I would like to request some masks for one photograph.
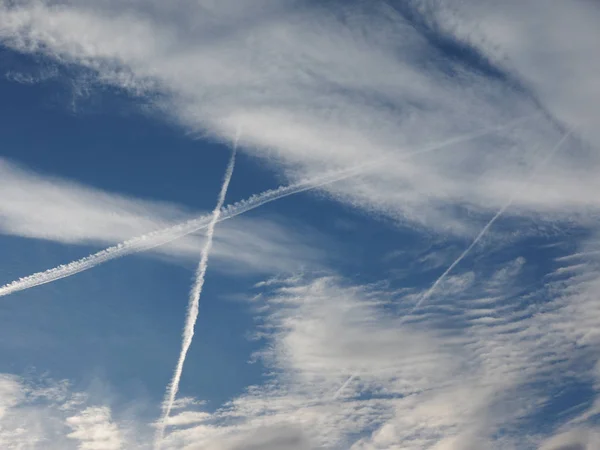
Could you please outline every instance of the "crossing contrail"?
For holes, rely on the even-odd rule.
[[[167,244],[195,232],[207,228],[211,220],[212,215],[204,215],[176,225],[133,238],[75,261],[24,277],[0,287],[0,297],[62,279],[90,269],[96,266],[121,257],[150,250]],[[290,185],[268,190],[262,193],[253,195],[247,199],[235,203],[223,208],[218,221],[227,220],[268,203],[285,197],[325,186],[355,176],[384,164],[389,161],[390,157],[383,157],[369,163],[346,169],[335,171]],[[403,159],[469,141],[514,125],[540,115],[536,114],[514,120],[499,126],[490,127],[478,132],[455,137],[442,142],[425,147],[419,150],[402,154],[399,158]]]
[[[193,339],[195,327],[199,312],[199,304],[207,270],[209,257],[212,247],[215,228],[221,214],[226,195],[234,169],[237,149],[237,137],[224,177],[221,189],[219,193],[218,200],[207,228],[205,245],[202,250],[199,264],[196,273],[196,278],[191,290],[183,334],[181,350],[177,364],[171,381],[167,389],[167,392],[162,407],[163,412],[162,417],[157,429],[155,444],[155,448],[159,449],[163,439],[167,421],[177,394],[185,360]]]
[[[409,317],[426,301],[430,298],[440,284],[461,261],[466,257],[493,225],[513,203],[518,193],[515,192],[483,228],[471,243],[451,265],[441,274],[427,291],[421,296],[417,302],[406,315],[404,315],[400,321],[400,325]],[[527,180],[528,184],[534,178],[537,173],[558,151],[572,132],[568,130],[555,145],[541,163],[532,171]],[[331,399],[336,400],[342,392],[357,375],[352,373],[348,378],[335,393]]]

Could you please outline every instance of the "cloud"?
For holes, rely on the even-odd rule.
[[[61,449],[100,450],[116,450],[127,447],[126,439],[117,425],[112,421],[110,408],[106,406],[90,405],[86,393],[73,391],[68,383],[38,378],[33,380],[3,373],[0,377],[0,389],[2,393],[0,411],[4,412],[0,418],[0,442],[2,448]]]
[[[546,417],[544,412],[572,382],[599,384],[598,326],[600,317],[597,313],[598,275],[596,262],[590,258],[587,265],[527,293],[527,300],[515,301],[524,286],[530,282],[527,273],[530,262],[520,256],[500,263],[483,260],[469,272],[460,271],[454,276],[469,282],[452,281],[453,288],[432,299],[424,312],[403,319],[413,306],[416,294],[389,290],[377,285],[356,285],[340,277],[296,277],[270,279],[258,285],[250,301],[259,323],[255,334],[260,348],[254,356],[264,365],[264,380],[209,412],[201,402],[183,398],[168,423],[169,431],[164,441],[166,449],[196,448],[214,450],[249,448],[331,449],[346,448],[357,450],[432,448],[438,450],[479,449],[551,449],[555,446],[595,445],[594,400],[572,415]],[[151,445],[152,435],[141,416],[127,418],[107,405],[88,404],[86,396],[69,391],[68,384],[56,383],[44,388],[9,374],[2,378],[4,416],[0,419],[5,443],[19,442],[25,435],[41,439],[49,434],[27,432],[33,426],[26,417],[39,417],[42,430],[53,430],[58,449],[74,445],[120,445],[124,448],[143,449]],[[334,395],[351,372],[357,374],[338,396]],[[589,253],[595,240],[574,250],[576,254]],[[558,261],[554,271],[560,269],[565,260]],[[26,430],[17,437],[15,430]]]
[[[20,84],[26,85],[30,85],[43,82],[53,78],[58,75],[58,70],[51,68],[45,70],[41,70],[39,73],[33,74],[16,71],[10,71],[6,72],[5,77],[8,80]]]
[[[116,425],[112,423],[110,410],[106,407],[89,407],[75,415],[67,418],[66,423],[72,430],[66,437],[79,441],[78,449],[85,450],[118,450],[122,448],[124,443],[121,435]]]
[[[251,387],[246,394],[234,399],[200,426],[173,430],[165,439],[166,448],[181,448],[191,441],[200,446],[231,439],[247,440],[248,433],[262,434],[261,428],[287,428],[286,439],[265,438],[265,445],[272,440],[282,446],[289,440],[289,448],[334,448],[345,440],[347,432],[360,433],[391,413],[395,397],[417,392],[424,386],[452,373],[453,361],[442,351],[453,346],[415,329],[398,328],[398,319],[387,319],[383,311],[389,299],[369,287],[344,287],[337,279],[322,278],[306,283],[286,280],[263,298],[253,300],[262,318],[258,331],[264,340],[264,350],[255,354],[267,367],[271,379],[262,386]],[[359,378],[337,399],[333,396],[346,377],[355,371]],[[306,437],[300,439],[290,426],[302,425]],[[361,400],[357,397],[362,389],[372,392],[374,398]],[[410,340],[410,345],[398,346],[398,342]]]
[[[1,401],[0,406],[0,420],[5,415],[7,410],[18,404],[23,396],[23,393],[20,388],[17,378],[7,375],[3,375],[0,378],[0,397]]]
[[[596,58],[590,58],[596,51],[594,44],[600,37],[596,24],[600,17],[600,11],[594,3],[582,0],[548,6],[545,2],[537,0],[525,3],[511,0],[500,5],[490,1],[447,2],[444,6],[438,9],[439,25],[448,32],[476,46],[484,55],[527,85],[535,94],[543,106],[555,117],[581,133],[598,147],[600,140],[596,124],[600,115],[600,84],[594,74],[600,70],[600,64]]]
[[[0,158],[0,184],[2,191],[6,193],[0,201],[0,225],[3,233],[67,243],[94,244],[120,241],[125,236],[135,236],[188,217],[189,211],[165,203],[129,198],[120,195],[107,193],[75,183],[34,173]]]
[[[138,236],[166,228],[200,215],[173,204],[126,197],[92,188],[46,175],[41,175],[0,159],[0,186],[5,194],[0,201],[0,232],[4,234],[51,241],[67,244],[90,245],[114,245]],[[319,241],[318,233],[305,228],[298,233],[295,226],[274,215],[271,219],[261,218],[239,218],[223,225],[214,245],[215,264],[219,269],[235,273],[264,273],[296,270],[303,264],[318,264],[324,256],[312,245],[307,245],[312,236]],[[204,242],[204,236],[191,235],[152,249],[153,256],[187,264],[195,262]]]
[[[198,411],[186,411],[166,418],[165,423],[168,426],[182,426],[191,425],[203,422],[211,418],[210,414],[204,412]],[[174,403],[173,409],[177,409],[175,407],[177,403]]]
[[[577,211],[583,221],[598,205],[597,156],[576,140],[525,190],[521,179],[541,158],[536,149],[549,149],[561,134],[554,117],[542,117],[471,143],[464,143],[443,154],[435,153],[412,160],[401,159],[403,152],[539,111],[545,84],[532,76],[521,84],[512,82],[501,62],[489,57],[490,71],[481,70],[476,59],[458,55],[466,38],[459,25],[426,29],[420,25],[437,16],[415,6],[408,15],[382,2],[330,6],[305,3],[263,1],[257,8],[240,10],[230,2],[182,2],[166,7],[153,2],[91,2],[80,0],[54,6],[42,1],[4,2],[0,38],[5,45],[22,52],[39,54],[82,67],[96,75],[95,82],[118,86],[150,100],[159,111],[167,111],[186,127],[225,141],[241,125],[245,131],[240,143],[248,153],[264,159],[291,180],[314,176],[325,168],[341,168],[386,156],[391,160],[368,176],[328,186],[326,190],[333,198],[413,226],[458,234],[472,234],[477,227],[460,213],[463,208],[484,212],[500,208],[507,192],[519,192],[511,215],[541,214],[545,219],[568,220]],[[558,61],[551,68],[567,65],[570,54],[566,53],[561,33],[549,40],[541,33],[537,48],[543,48]],[[541,16],[574,19],[559,6]],[[540,17],[535,14],[522,14],[515,4],[506,10],[520,17]],[[436,43],[445,38],[451,51],[444,53]],[[595,31],[587,26],[577,32],[593,38]],[[448,8],[432,8],[441,18]],[[545,102],[542,110],[554,112]]]
[[[277,427],[267,427],[258,429],[244,436],[233,439],[226,440],[222,443],[207,447],[207,450],[211,449],[228,450],[310,450],[311,446],[305,432],[298,428],[287,426],[281,426]]]
[[[437,450],[538,448],[567,418],[542,418],[555,395],[576,379],[586,384],[597,372],[580,367],[581,360],[596,361],[595,340],[575,343],[594,328],[599,316],[589,310],[598,278],[595,266],[587,266],[585,272],[571,273],[566,284],[564,279],[533,291],[526,303],[514,300],[526,279],[527,260],[518,257],[498,265],[479,264],[474,271],[454,275],[471,279],[468,283],[454,283],[454,288],[435,298],[422,314],[402,319],[411,309],[415,294],[387,292],[374,286],[353,286],[340,278],[274,280],[259,287],[267,292],[254,300],[263,320],[257,332],[265,344],[258,355],[271,377],[262,386],[253,386],[197,427],[174,429],[166,441],[174,448],[185,447],[186,442],[213,442],[223,436],[235,436],[268,424],[299,423],[311,430],[311,448],[351,448],[355,450],[433,448]],[[356,373],[337,398],[335,393],[351,373]],[[540,433],[538,423],[544,423],[546,431]]]
[[[587,429],[579,429],[564,433],[563,433],[550,439],[541,446],[538,450],[589,450],[596,448],[600,445],[600,433]]]

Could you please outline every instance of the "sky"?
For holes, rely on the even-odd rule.
[[[387,0],[358,1],[272,0],[0,0],[0,449],[165,450],[597,450],[600,446],[600,91],[600,5],[595,1]]]

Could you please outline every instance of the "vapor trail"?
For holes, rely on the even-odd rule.
[[[219,220],[226,195],[234,169],[237,150],[237,144],[239,137],[236,137],[231,156],[226,170],[221,188],[216,205],[213,211],[211,220],[208,225],[206,235],[206,240],[202,250],[199,264],[196,273],[195,281],[191,289],[184,329],[181,350],[177,364],[171,381],[167,389],[167,392],[162,406],[163,414],[157,429],[155,445],[156,450],[160,448],[164,434],[167,421],[177,394],[185,360],[193,339],[195,326],[199,312],[199,304],[202,291],[204,285],[210,252],[212,248],[214,233],[216,225]]]
[[[77,274],[109,261],[132,254],[150,250],[162,246],[207,227],[211,220],[212,215],[204,215],[176,225],[133,238],[75,261],[24,277],[0,287],[0,297],[48,283]],[[226,220],[276,200],[292,195],[317,188],[358,175],[383,164],[390,159],[385,156],[369,163],[346,169],[331,172],[318,177],[298,182],[291,185],[278,187],[252,196],[245,200],[240,201],[223,208],[218,221]],[[499,131],[539,115],[535,114],[514,120],[499,126],[487,128],[478,132],[455,137],[442,142],[428,146],[413,152],[405,153],[399,157],[402,159],[437,150],[484,136],[495,131]]]
[[[517,196],[517,192],[515,192],[484,227],[471,243],[461,254],[432,285],[412,308],[408,315],[410,316],[416,309],[420,307],[423,302],[430,298],[433,293],[439,285],[447,276],[467,255],[477,244],[492,226],[498,218],[500,218],[504,213],[512,204]],[[551,150],[541,163],[532,171],[527,180],[529,183],[537,173],[554,155],[560,148],[564,142],[572,132],[568,131],[563,136]]]
[[[341,386],[335,393],[332,398],[332,400],[336,400],[339,396],[346,388],[356,377],[356,374],[351,374]]]
[[[438,278],[433,284],[420,298],[407,314],[403,316],[399,322],[401,324],[417,310],[425,301],[429,299],[439,285],[448,275],[468,254],[477,244],[493,225],[512,204],[517,196],[517,192],[515,192],[483,228],[468,247],[460,255]],[[571,133],[571,131],[567,131],[543,160],[530,174],[527,180],[528,184],[532,180],[540,169],[554,156]],[[357,375],[352,373],[334,394],[331,400],[336,400],[343,391]]]

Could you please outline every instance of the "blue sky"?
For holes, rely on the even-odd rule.
[[[150,0],[0,1],[0,447],[42,449],[475,450],[479,449],[588,450],[600,448],[599,262],[600,85],[597,80],[600,7],[589,1],[554,2],[430,1],[317,2],[284,0],[165,2]],[[223,208],[213,212],[220,192],[227,189]],[[187,355],[181,340],[195,330]],[[234,162],[229,185],[225,169]],[[174,369],[183,355],[181,377]]]

